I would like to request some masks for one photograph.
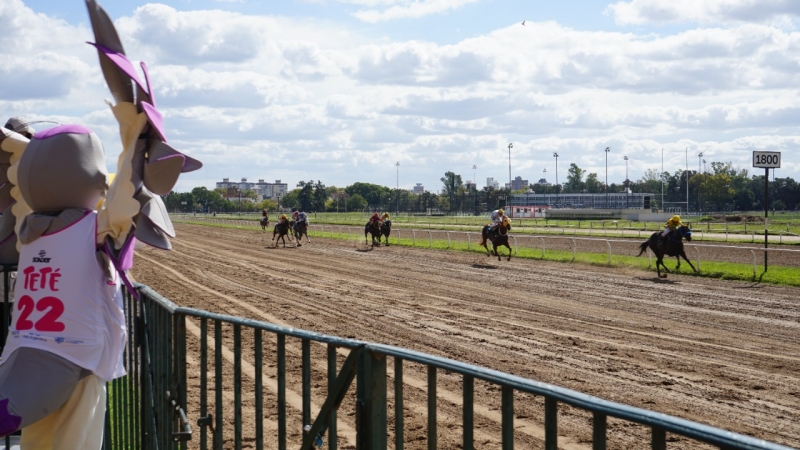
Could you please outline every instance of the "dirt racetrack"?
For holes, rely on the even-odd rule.
[[[652,272],[513,259],[503,262],[469,253],[397,247],[365,248],[362,241],[315,239],[299,248],[273,249],[267,233],[179,224],[173,251],[139,250],[134,277],[180,305],[262,320],[333,335],[389,344],[450,358],[581,391],[602,398],[677,416],[799,448],[800,442],[800,289],[674,275],[659,281]],[[460,377],[442,372],[439,379],[439,448],[461,448]],[[426,448],[425,371],[411,366],[406,370],[406,448]],[[499,389],[475,383],[476,448],[500,448]],[[515,441],[521,449],[542,447],[543,401],[517,393],[515,400]],[[591,415],[561,404],[559,411],[560,448],[591,448]],[[610,419],[608,448],[647,448],[650,439],[645,429]],[[340,448],[347,448],[351,411],[340,413]],[[698,444],[668,435],[668,448],[701,448]],[[321,403],[324,385],[314,385],[315,402]],[[197,364],[193,359],[189,377],[196,381]],[[324,355],[324,349],[314,349],[314,356]],[[190,408],[192,424],[198,414]]]

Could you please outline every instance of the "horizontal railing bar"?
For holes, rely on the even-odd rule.
[[[371,344],[360,341],[335,337],[243,318],[211,313],[191,308],[175,307],[173,303],[157,294],[151,299],[177,314],[236,324],[275,333],[279,336],[288,336],[336,345],[340,347],[351,348],[362,347],[366,350],[383,355],[426,365],[431,370],[441,369],[460,374],[519,391],[541,396],[595,413],[617,418],[663,430],[724,448],[731,447],[742,449],[781,450],[792,450],[788,447],[717,428],[643,409],[613,402],[579,392],[549,384],[528,379],[486,368],[410,350],[381,344]],[[151,289],[140,285],[140,292],[147,296],[156,293]]]
[[[281,335],[303,339],[309,339],[314,341],[352,349],[366,344],[366,342],[326,335],[310,331],[286,327],[265,322],[222,314],[218,314],[191,308],[179,307],[174,310],[174,314],[183,314],[190,317],[206,318],[236,325],[236,324],[266,331]]]
[[[502,386],[510,387],[516,390],[546,397],[592,412],[599,412],[606,415],[653,427],[658,427],[668,431],[718,446],[734,446],[745,449],[791,450],[791,448],[748,436],[635,407],[609,401],[573,390],[527,379],[498,371],[401,348],[380,344],[369,344],[365,347],[372,351],[433,367],[469,376]]]

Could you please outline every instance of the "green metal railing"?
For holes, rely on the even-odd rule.
[[[425,434],[428,449],[438,449],[438,410],[447,402],[452,420],[453,398],[442,399],[436,388],[444,384],[452,390],[453,376],[460,378],[461,447],[466,450],[475,449],[475,390],[477,382],[499,392],[499,435],[502,449],[515,449],[515,413],[521,409],[531,410],[532,397],[542,403],[543,447],[548,450],[558,449],[559,409],[566,405],[584,412],[591,420],[591,446],[597,450],[606,448],[610,418],[646,426],[648,437],[631,436],[633,448],[667,449],[667,433],[726,449],[784,450],[788,447],[674,417],[597,398],[579,392],[448,359],[396,347],[347,339],[241,318],[177,306],[148,287],[138,285],[139,300],[126,294],[125,303],[130,337],[125,357],[129,375],[109,383],[105,449],[186,449],[191,438],[193,448],[289,448],[314,449],[324,444],[332,450],[338,449],[340,437],[362,450],[402,449],[406,446],[407,389],[424,389],[424,401],[416,395],[414,409],[427,411]],[[409,385],[409,379],[421,375],[428,381]],[[193,434],[188,416],[200,427]]]
[[[144,285],[139,290],[145,308],[163,311],[149,313],[163,318],[159,325],[178,327],[179,331],[161,330],[162,336],[189,336],[192,349],[189,356],[200,372],[189,392],[187,408],[197,414],[199,449],[241,448],[246,440],[259,450],[268,442],[284,450],[292,443],[303,449],[314,449],[325,442],[330,449],[338,449],[339,426],[350,427],[353,415],[356,448],[366,450],[378,450],[390,447],[388,440],[393,433],[393,448],[400,450],[405,446],[405,369],[409,364],[423,368],[427,378],[427,448],[437,449],[438,376],[460,374],[462,390],[462,448],[473,449],[475,424],[474,398],[476,380],[500,388],[500,435],[503,449],[513,449],[515,438],[515,398],[527,394],[543,399],[544,448],[550,450],[558,447],[558,410],[564,404],[591,414],[592,449],[606,449],[608,420],[614,418],[642,425],[650,429],[647,442],[635,446],[667,449],[667,432],[725,449],[788,449],[780,445],[654,412],[604,400],[571,390],[448,359],[396,347],[334,337],[247,319],[176,306]],[[158,354],[157,358],[175,357],[181,364],[171,360],[154,362],[152,367],[168,372],[160,376],[165,379],[186,377],[186,339],[183,343],[171,342],[175,352]],[[390,435],[387,365],[393,359],[394,427]],[[289,362],[298,359],[300,368],[292,378]],[[347,420],[336,419],[342,407],[347,411]],[[183,380],[180,398],[186,399],[186,384]],[[312,407],[314,397],[322,401],[318,407]],[[347,356],[340,365],[338,357],[340,352]],[[195,412],[192,406],[195,399],[200,404]],[[251,387],[253,396],[243,397]],[[349,389],[355,379],[355,393]],[[175,420],[164,423],[176,427]],[[265,431],[265,423],[275,429]],[[172,431],[167,427],[163,432],[166,436]],[[243,381],[245,372],[251,381]],[[243,431],[245,421],[251,424]]]

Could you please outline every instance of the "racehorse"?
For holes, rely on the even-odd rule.
[[[511,259],[512,249],[508,242],[508,232],[511,228],[510,220],[506,217],[500,225],[498,226],[496,231],[492,230],[492,226],[488,225],[484,226],[482,230],[482,241],[480,245],[487,249],[487,257],[492,254],[489,250],[487,244],[488,239],[493,245],[493,253],[498,257],[498,261],[502,260],[497,250],[498,246],[505,246],[509,249],[508,262]]]
[[[381,235],[385,236],[385,245],[389,247],[389,238],[391,231],[391,227],[392,225],[391,220],[386,219],[388,220],[384,220],[380,227]],[[380,240],[380,235],[379,237],[379,242]]]
[[[296,240],[296,244],[298,247],[301,246],[301,239],[304,234],[309,244],[310,240],[307,232],[308,230],[308,226],[307,222],[303,221],[301,222],[294,222],[292,226],[292,230]]]
[[[667,274],[661,275],[659,267],[663,267],[667,273],[671,273],[669,269],[664,265],[663,256],[675,256],[677,260],[676,270],[680,268],[680,260],[681,256],[697,274],[697,271],[687,257],[684,250],[682,238],[690,242],[692,240],[691,231],[687,225],[682,225],[677,229],[670,231],[665,239],[661,239],[661,232],[656,232],[652,234],[649,240],[640,245],[640,253],[636,256],[641,256],[646,250],[648,246],[657,257],[656,266],[659,278],[666,278]]]
[[[262,232],[265,232],[269,224],[269,217],[267,216],[262,216],[261,220],[260,218],[260,223],[262,230]]]
[[[372,240],[372,246],[380,246],[380,240],[382,233],[382,229],[371,220],[365,225],[365,244],[368,243],[367,238],[367,233],[371,234]]]
[[[291,241],[290,228],[292,227],[293,221],[279,221],[274,227],[273,238],[271,239],[275,241],[275,247],[277,247],[278,240],[282,240],[284,249],[286,243],[285,238],[288,234],[290,243]],[[278,234],[277,239],[275,238]]]

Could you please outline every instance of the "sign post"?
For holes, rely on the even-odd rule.
[[[780,168],[781,158],[781,153],[779,152],[753,151],[753,168],[765,168],[765,197],[764,201],[765,219],[765,227],[764,232],[765,242],[765,249],[768,249],[768,220],[769,198],[769,169]],[[764,271],[768,271],[768,252],[765,250],[764,257]]]

